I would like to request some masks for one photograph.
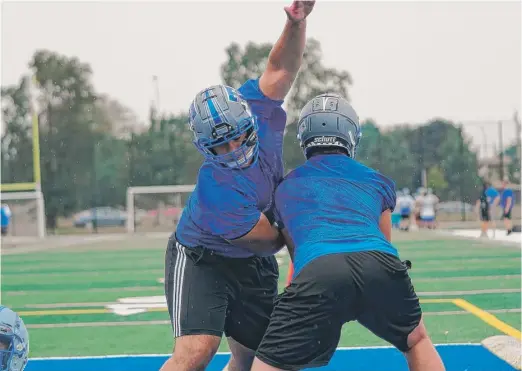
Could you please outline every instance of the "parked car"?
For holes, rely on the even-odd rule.
[[[125,226],[126,220],[127,219],[125,211],[110,207],[99,207],[91,209],[82,211],[74,216],[73,221],[75,227],[79,227],[81,228],[86,227],[91,228],[94,224],[94,220],[96,220],[96,224],[98,227],[121,226]]]

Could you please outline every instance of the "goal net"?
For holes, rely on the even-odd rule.
[[[7,207],[10,213],[9,222],[6,229],[6,237],[37,237],[41,238],[45,237],[45,222],[44,199],[41,191],[29,191],[27,192],[1,192],[0,196],[2,207]]]
[[[128,233],[139,232],[171,232],[175,230],[183,209],[190,195],[194,189],[196,185],[174,185],[172,186],[157,186],[129,187],[127,190],[126,210],[127,214],[126,224]]]

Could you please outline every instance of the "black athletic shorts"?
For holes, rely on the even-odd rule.
[[[503,219],[511,219],[511,217],[512,209],[511,209],[507,212],[503,211]]]
[[[259,359],[272,366],[286,370],[298,370],[311,367],[319,367],[328,364],[339,342],[342,325],[355,319],[376,335],[390,343],[403,352],[408,350],[407,337],[419,324],[421,319],[421,308],[407,271],[407,267],[397,258],[389,254],[373,251],[367,252],[343,253],[323,256],[306,265],[293,281],[277,299],[268,328],[256,354]]]
[[[403,219],[408,219],[410,218],[410,214],[401,214],[401,219],[405,220]]]
[[[174,336],[205,334],[221,337],[223,333],[250,349],[256,350],[268,325],[270,316],[278,290],[278,265],[274,256],[269,257],[231,258],[218,255],[211,250],[200,247],[190,248],[180,245],[172,235],[168,243],[165,260],[165,293]]]

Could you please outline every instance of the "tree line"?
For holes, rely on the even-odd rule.
[[[36,77],[42,178],[41,185],[45,200],[47,228],[55,228],[58,216],[68,216],[77,211],[95,206],[124,206],[127,186],[188,184],[195,183],[202,158],[192,144],[192,135],[188,128],[186,114],[159,115],[152,106],[147,124],[141,124],[131,110],[109,96],[96,91],[91,82],[93,72],[89,64],[72,57],[48,50],[36,50],[28,64],[29,70]],[[422,170],[426,168],[428,183],[443,200],[474,201],[480,188],[477,156],[461,129],[453,122],[440,118],[428,122],[397,126],[384,132],[372,119],[362,122],[363,137],[358,152],[358,160],[393,178],[398,188],[406,187],[414,189],[421,185]],[[1,183],[31,182],[33,173],[29,81],[28,76],[21,76],[19,83],[1,88],[3,130],[1,141]],[[284,160],[287,171],[303,163],[304,159],[296,139],[296,119],[302,106],[312,97],[326,91],[340,94],[348,99],[352,80],[349,72],[324,65],[320,43],[309,38],[301,70],[287,99],[288,124],[284,144]],[[226,48],[226,58],[220,69],[223,83],[238,88],[246,79],[261,76],[272,44],[258,44],[250,42],[243,47],[234,42]]]

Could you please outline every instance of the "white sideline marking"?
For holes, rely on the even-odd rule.
[[[471,238],[479,240],[486,242],[504,242],[516,244],[521,247],[522,239],[522,234],[517,232],[513,232],[508,237],[505,230],[496,229],[495,231],[489,230],[488,233],[489,238],[480,238],[480,230],[476,229],[457,229],[455,230],[445,230],[440,232],[451,234],[457,236]]]

